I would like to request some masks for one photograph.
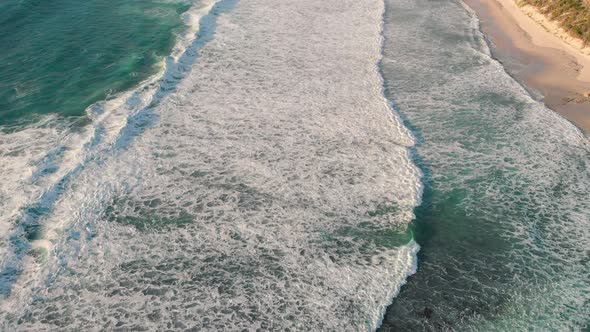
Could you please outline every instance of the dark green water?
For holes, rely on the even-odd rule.
[[[582,331],[590,326],[590,293],[588,283],[590,272],[590,163],[588,140],[572,125],[536,101],[492,59],[474,18],[458,0],[388,0],[384,34],[386,38],[382,68],[387,87],[387,94],[418,138],[414,159],[425,174],[423,204],[416,210],[415,237],[420,246],[418,272],[410,278],[388,310],[381,331]]]
[[[53,113],[65,116],[83,115],[86,107],[115,93],[128,89],[156,72],[163,57],[169,54],[175,42],[175,36],[183,27],[180,14],[189,8],[185,4],[152,0],[7,0],[0,3],[0,125],[12,124],[18,121],[30,121],[35,119],[35,115]]]

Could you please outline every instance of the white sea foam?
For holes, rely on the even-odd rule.
[[[189,73],[173,79],[176,92],[151,95],[161,99],[160,105],[134,113],[117,113],[104,106],[95,116],[108,121],[102,126],[107,136],[92,144],[93,154],[55,201],[45,221],[43,236],[32,244],[48,250],[41,265],[38,257],[29,257],[28,273],[15,282],[8,302],[13,308],[4,318],[6,328],[20,318],[24,328],[148,328],[256,329],[369,330],[376,328],[386,306],[416,267],[417,246],[405,231],[421,194],[420,173],[411,162],[408,149],[414,141],[382,95],[382,83],[377,67],[381,48],[380,26],[384,3],[380,1],[285,1],[255,0],[239,2],[230,14],[217,13],[215,38],[205,45],[190,43],[184,54],[198,50],[199,56]],[[227,0],[220,2],[220,11],[234,3]],[[139,97],[141,106],[151,103]]]
[[[79,174],[87,165],[102,161],[131,140],[138,134],[137,124],[132,122],[135,116],[146,112],[164,96],[174,89],[188,68],[186,68],[195,57],[195,40],[199,32],[199,22],[213,7],[217,1],[213,0],[193,2],[191,8],[183,14],[183,20],[187,26],[169,57],[163,61],[160,72],[140,84],[135,89],[124,92],[89,107],[85,112],[91,121],[90,125],[80,125],[80,121],[67,121],[51,115],[35,124],[21,128],[0,131],[0,180],[2,184],[0,192],[0,268],[3,272],[0,287],[4,297],[10,293],[11,299],[5,299],[0,303],[6,312],[16,310],[15,302],[21,303],[30,292],[32,288],[22,288],[23,294],[13,291],[13,278],[9,274],[18,275],[23,274],[18,282],[28,286],[40,270],[37,263],[22,250],[24,246],[49,252],[63,229],[67,227],[69,218],[62,218],[52,222],[52,210],[61,200],[65,190],[76,183]],[[43,236],[27,244],[25,240],[28,224],[41,224]],[[77,208],[71,207],[70,214]]]
[[[163,92],[174,88],[183,72],[187,69],[182,61],[189,62],[196,57],[194,41],[198,33],[200,19],[210,11],[217,1],[213,0],[194,2],[190,9],[182,15],[186,27],[169,57],[162,62],[160,72],[143,82],[135,89],[124,92],[89,107],[86,112],[92,121],[89,126],[80,126],[78,121],[66,123],[52,114],[35,124],[18,129],[3,130],[0,134],[1,181],[3,185],[0,189],[0,239],[5,238],[12,229],[16,217],[22,208],[35,201],[43,192],[48,190],[78,166],[85,164],[94,155],[102,152],[112,146],[133,114],[157,102]]]

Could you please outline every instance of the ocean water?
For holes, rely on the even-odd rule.
[[[417,246],[408,227],[421,195],[420,173],[411,160],[409,148],[415,140],[385,99],[378,64],[381,57],[381,25],[384,5],[381,1],[303,0],[278,2],[266,0],[238,1],[226,0],[195,3],[183,15],[186,27],[161,72],[135,88],[86,109],[87,124],[70,129],[52,115],[40,122],[4,134],[1,148],[14,151],[1,157],[5,175],[3,187],[1,289],[0,313],[3,329],[48,330],[126,329],[134,330],[182,329],[373,330],[407,276],[415,271]]]
[[[590,151],[587,137],[571,124],[535,100],[492,58],[475,16],[458,1],[387,0],[384,55],[381,68],[387,85],[386,91],[416,136],[415,160],[424,173],[425,190],[422,205],[416,210],[415,239],[421,246],[418,271],[408,282],[387,312],[381,331],[457,330],[462,331],[580,331],[590,326]]]
[[[0,37],[0,42],[21,47],[0,50],[1,74],[9,89],[0,90],[0,310],[1,330],[328,330],[332,331],[387,330],[582,330],[590,313],[589,266],[589,142],[574,126],[538,103],[493,60],[471,12],[455,0],[322,0],[209,0],[180,2],[118,1],[76,3],[8,2],[0,17],[0,26],[15,30]],[[93,58],[72,50],[71,35],[81,36]],[[14,66],[15,61],[29,61],[28,70]]]
[[[180,14],[188,9],[188,3],[155,0],[143,1],[134,0],[86,1],[61,0],[55,1],[24,0],[8,0],[0,3],[0,60],[0,124],[4,126],[26,121],[39,121],[39,115],[49,113],[70,116],[81,116],[89,105],[132,87],[157,72],[161,60],[170,53],[175,42],[175,34],[182,30],[183,25]]]

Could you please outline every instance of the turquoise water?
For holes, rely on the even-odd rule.
[[[158,71],[163,57],[169,54],[176,41],[175,35],[184,28],[179,14],[188,9],[187,4],[149,0],[92,0],[86,1],[64,0],[49,1],[39,0],[8,0],[0,3],[0,111],[0,125],[13,124],[20,121],[34,121],[38,114],[57,114],[63,116],[83,116],[85,108],[93,103],[131,87]]]

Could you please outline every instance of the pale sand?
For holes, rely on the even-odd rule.
[[[518,24],[531,38],[533,43],[538,46],[559,49],[563,50],[569,55],[575,58],[577,63],[582,66],[577,78],[582,81],[590,82],[590,48],[585,47],[582,40],[571,36],[554,21],[550,21],[546,16],[542,14],[534,7],[529,5],[519,6],[512,0],[495,0],[504,6],[511,16],[515,18]]]
[[[590,99],[583,96],[590,91],[590,48],[584,48],[582,42],[571,37],[554,23],[548,20],[533,7],[527,6],[520,9],[513,0],[464,0],[475,11],[480,20],[482,29],[493,44],[494,55],[503,63],[507,70],[526,85],[541,94],[546,105],[562,115],[583,130],[586,134],[590,133]]]

